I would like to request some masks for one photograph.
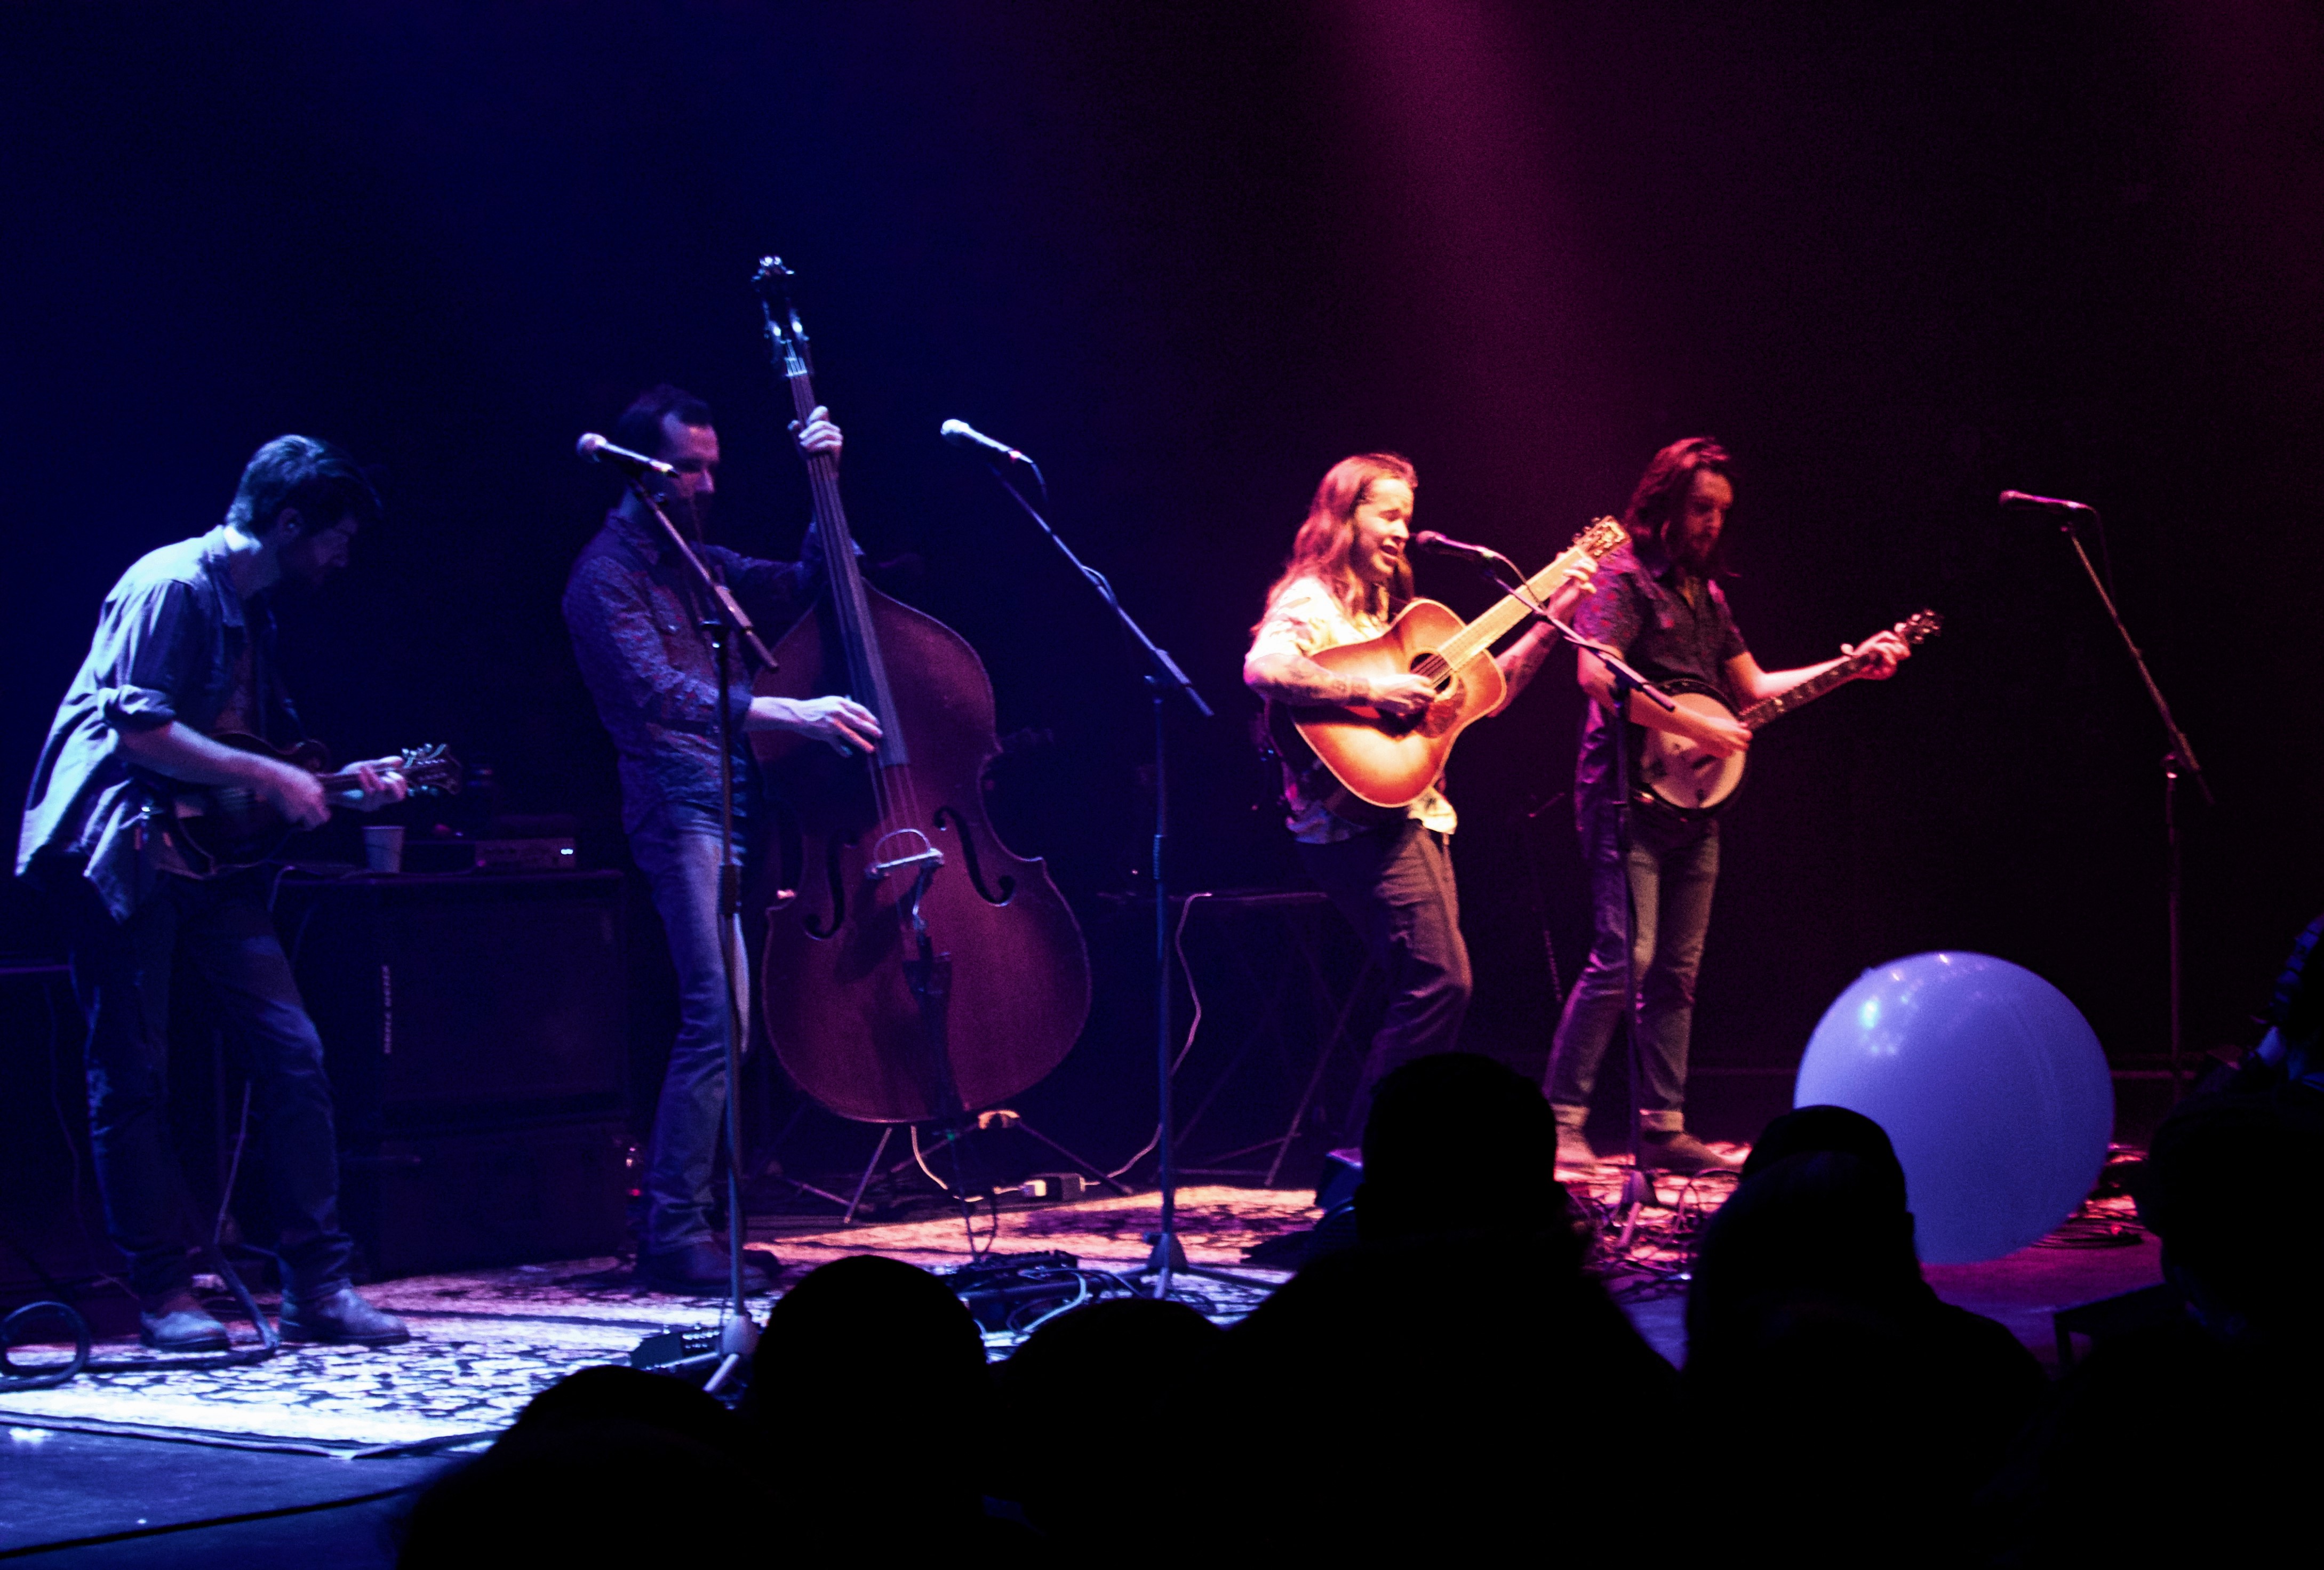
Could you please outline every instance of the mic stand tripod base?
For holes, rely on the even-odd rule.
[[[1617,1254],[1626,1253],[1633,1241],[1642,1218],[1642,1211],[1647,1207],[1661,1207],[1661,1203],[1650,1174],[1641,1167],[1632,1166],[1624,1171],[1621,1194],[1615,1211],[1621,1226],[1613,1248]]]
[[[1154,1298],[1167,1299],[1174,1277],[1185,1275],[1273,1291],[1279,1284],[1277,1281],[1190,1262],[1176,1231],[1159,1231],[1144,1235],[1144,1240],[1153,1245],[1146,1264],[1124,1274],[1126,1280],[1141,1282],[1150,1281],[1155,1283]]]

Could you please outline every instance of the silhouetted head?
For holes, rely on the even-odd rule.
[[[399,1570],[503,1570],[513,1565],[600,1565],[650,1563],[668,1556],[673,1522],[682,1519],[686,1501],[717,1501],[719,1510],[744,1519],[770,1508],[753,1472],[728,1450],[643,1421],[613,1419],[520,1423],[482,1456],[436,1479],[419,1498],[402,1526]]]
[[[1167,1402],[1182,1391],[1217,1350],[1226,1332],[1184,1303],[1130,1297],[1093,1303],[1047,1321],[995,1370],[1003,1416],[994,1492],[1020,1501],[1033,1524],[1068,1545],[1105,1550],[1111,1557],[1151,1506],[1148,1494],[1123,1484],[1124,1476],[1158,1475],[1172,1456],[1159,1428]],[[1110,1416],[1109,1439],[1102,1446],[1071,1440],[1100,1412]]]
[[[836,1261],[812,1271],[776,1302],[754,1358],[750,1405],[760,1413],[779,1412],[783,1428],[852,1419],[853,1415],[885,1407],[884,1421],[892,1419],[903,1407],[981,1398],[987,1383],[983,1343],[973,1319],[955,1294],[928,1272],[894,1259],[862,1254]]]
[[[551,1429],[608,1422],[633,1423],[731,1451],[738,1447],[742,1437],[738,1421],[724,1405],[696,1386],[666,1375],[622,1365],[605,1365],[581,1369],[544,1390],[527,1405],[502,1442],[539,1437]]]
[[[1568,1225],[1567,1195],[1554,1175],[1557,1134],[1554,1114],[1536,1084],[1492,1059],[1468,1053],[1441,1053],[1413,1060],[1383,1077],[1375,1091],[1362,1139],[1364,1180],[1356,1198],[1360,1235],[1368,1243],[1473,1232],[1532,1234],[1564,1230]]]
[[[1774,1319],[1809,1301],[1881,1309],[1925,1300],[1926,1290],[1912,1244],[1912,1217],[1904,1207],[1903,1184],[1893,1168],[1838,1150],[1809,1150],[1772,1161],[1746,1178],[1706,1226],[1697,1253],[1687,1308],[1691,1367],[1757,1344],[1769,1333]]]
[[[1876,1184],[1893,1184],[1895,1204],[1901,1209],[1908,1204],[1905,1177],[1888,1134],[1877,1123],[1862,1114],[1838,1106],[1818,1105],[1794,1110],[1774,1118],[1759,1134],[1741,1171],[1746,1180],[1792,1156],[1817,1152],[1831,1152],[1853,1155],[1863,1164],[1864,1180]]]
[[[968,1310],[946,1285],[926,1271],[893,1259],[863,1254],[817,1267],[775,1302],[755,1355],[742,1413],[772,1464],[771,1479],[797,1505],[823,1514],[800,1551],[826,1556],[867,1530],[926,1547],[979,1518],[985,1458],[973,1445],[945,1443],[938,1436],[979,1434],[991,1426],[991,1391],[981,1335]]]
[[[2135,1185],[2141,1220],[2162,1238],[2164,1268],[2208,1328],[2227,1341],[2282,1350],[2311,1343],[2316,1303],[2324,1297],[2324,1220],[2304,1192],[2324,1161],[2324,1116],[2313,1093],[2295,1088],[2272,1096],[2209,1096],[2190,1100],[2160,1126]]]

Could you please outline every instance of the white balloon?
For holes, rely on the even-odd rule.
[[[2089,1194],[2106,1159],[2115,1116],[2110,1072],[2097,1037],[2080,1012],[2055,987],[2022,967],[1981,953],[1934,952],[1903,959],[1868,969],[1828,1008],[1811,1038],[1795,1082],[1794,1106],[1837,1104],[1871,1117],[1889,1134],[1905,1173],[1921,1257],[1931,1263],[1970,1262],[1995,1259],[2036,1242],[2065,1220]]]

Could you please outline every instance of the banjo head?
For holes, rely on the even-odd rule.
[[[1637,787],[1665,805],[1689,814],[1715,811],[1738,789],[1748,764],[1746,755],[1720,757],[1678,737],[1647,727],[1638,726]],[[1717,692],[1702,683],[1682,679],[1657,683],[1682,709],[1706,715],[1733,719],[1736,712]]]

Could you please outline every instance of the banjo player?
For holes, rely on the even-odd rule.
[[[1732,1164],[1685,1129],[1684,1101],[1694,991],[1718,870],[1720,827],[1714,815],[1634,811],[1628,873],[1620,862],[1614,746],[1628,744],[1630,726],[1613,722],[1611,673],[1587,651],[1578,654],[1577,681],[1590,699],[1576,767],[1576,813],[1591,882],[1594,939],[1587,964],[1569,994],[1554,1037],[1544,1088],[1556,1114],[1560,1166],[1591,1165],[1598,1160],[1583,1133],[1591,1092],[1634,973],[1638,978],[1641,1082],[1637,1097],[1643,1166],[1679,1173]],[[1575,614],[1581,632],[1617,651],[1651,681],[1688,680],[1720,689],[1737,708],[1774,697],[1849,662],[1865,679],[1886,679],[1910,653],[1904,639],[1885,631],[1829,662],[1776,672],[1763,671],[1745,644],[1715,578],[1719,546],[1735,495],[1729,454],[1709,436],[1673,442],[1654,456],[1635,489],[1623,521],[1632,539],[1601,564],[1595,592]],[[1753,732],[1731,714],[1682,706],[1671,712],[1632,694],[1627,720],[1674,736],[1714,758],[1740,757]],[[1625,901],[1635,904],[1633,953],[1624,965]]]

